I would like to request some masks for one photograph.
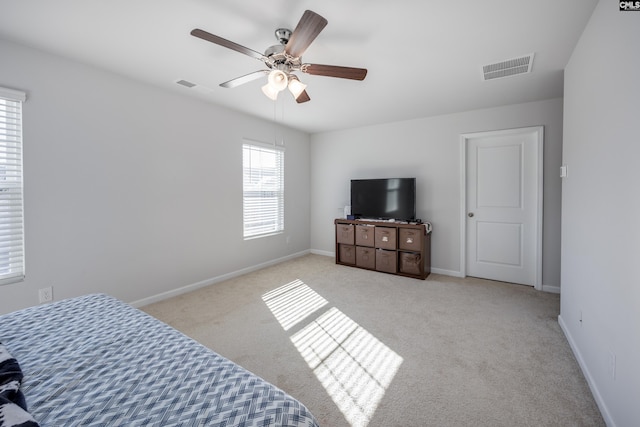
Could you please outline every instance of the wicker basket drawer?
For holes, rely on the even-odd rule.
[[[397,255],[396,251],[392,251],[380,249],[376,249],[376,270],[391,273],[397,273]]]
[[[401,228],[399,230],[399,240],[398,245],[399,249],[413,251],[421,251],[423,246],[424,231],[423,229]]]
[[[355,230],[355,239],[356,245],[361,246],[366,246],[373,247],[375,242],[375,235],[374,237],[375,228],[374,226],[362,225],[356,225]]]
[[[351,245],[339,244],[339,258],[340,262],[347,264],[351,264],[355,265],[356,261],[356,255],[355,246]]]
[[[375,247],[383,249],[396,250],[396,228],[384,227],[379,227],[375,226]]]
[[[354,225],[350,224],[337,224],[336,227],[336,239],[337,243],[341,244],[345,244],[354,245],[355,235]]]
[[[376,253],[375,249],[367,247],[356,247],[356,265],[359,267],[371,269],[375,269],[376,259]]]
[[[424,270],[424,264],[420,253],[415,253],[399,252],[399,271],[403,273],[415,275],[422,275]]]

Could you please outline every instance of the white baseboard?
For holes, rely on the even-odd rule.
[[[335,252],[325,251],[315,249],[311,249],[309,253],[319,255],[331,257],[335,258]]]
[[[208,286],[264,268],[306,255],[311,252],[307,250],[297,253],[242,269],[198,282],[142,299],[128,303],[133,307],[137,308],[173,297]]]
[[[602,397],[585,362],[583,357],[568,329],[564,320],[560,314],[558,317],[558,322],[571,348],[586,379],[590,389],[599,408],[605,422],[608,427],[616,427],[616,426]]]
[[[560,286],[554,286],[546,285],[542,285],[542,291],[546,292],[559,294],[561,293],[561,289]]]
[[[454,277],[462,278],[464,277],[461,272],[443,269],[437,268],[433,268],[432,266],[431,271],[431,273],[436,274],[444,275]]]

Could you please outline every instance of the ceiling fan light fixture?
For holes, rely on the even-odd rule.
[[[268,98],[276,102],[279,91],[274,88],[271,84],[268,83],[261,87],[263,92]]]
[[[288,81],[287,75],[283,71],[279,70],[274,70],[269,73],[268,79],[268,84],[275,90],[279,92],[283,90],[287,87]]]
[[[290,75],[289,78],[288,88],[296,100],[303,92],[304,92],[307,86],[307,85],[303,83],[294,75]]]

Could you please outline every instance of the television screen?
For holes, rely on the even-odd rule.
[[[389,178],[387,179],[363,179],[351,180],[351,212],[356,218],[367,219],[392,219],[406,221],[416,219],[416,178]]]

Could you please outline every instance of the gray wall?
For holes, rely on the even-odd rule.
[[[26,281],[0,287],[0,313],[38,304],[38,288],[53,285],[55,300],[91,292],[105,292],[130,302],[151,297],[183,287],[198,284],[308,250],[310,245],[309,228],[309,135],[291,130],[284,130],[286,147],[285,182],[287,194],[285,210],[285,234],[245,242],[242,237],[242,137],[259,140],[274,136],[273,123],[255,119],[58,57],[0,40],[0,86],[26,91],[29,98],[24,105],[24,159],[26,250]]]
[[[434,272],[457,275],[461,273],[460,246],[460,158],[460,134],[474,132],[543,125],[545,134],[544,151],[543,285],[546,290],[558,291],[560,284],[560,242],[561,186],[559,173],[562,145],[562,98],[386,124],[349,130],[315,134],[311,138],[311,246],[313,251],[328,254],[335,252],[333,220],[343,215],[343,206],[349,204],[349,179],[404,176],[417,177],[417,217],[433,223],[432,248],[432,268]]]
[[[568,176],[563,182],[562,225],[562,286],[560,322],[607,421],[610,426],[637,426],[640,420],[640,284],[638,269],[640,250],[640,169],[638,162],[640,155],[638,124],[640,117],[640,12],[619,12],[617,2],[601,1],[595,10],[565,70],[565,116],[563,161],[568,167]],[[615,375],[611,369],[615,359]]]

